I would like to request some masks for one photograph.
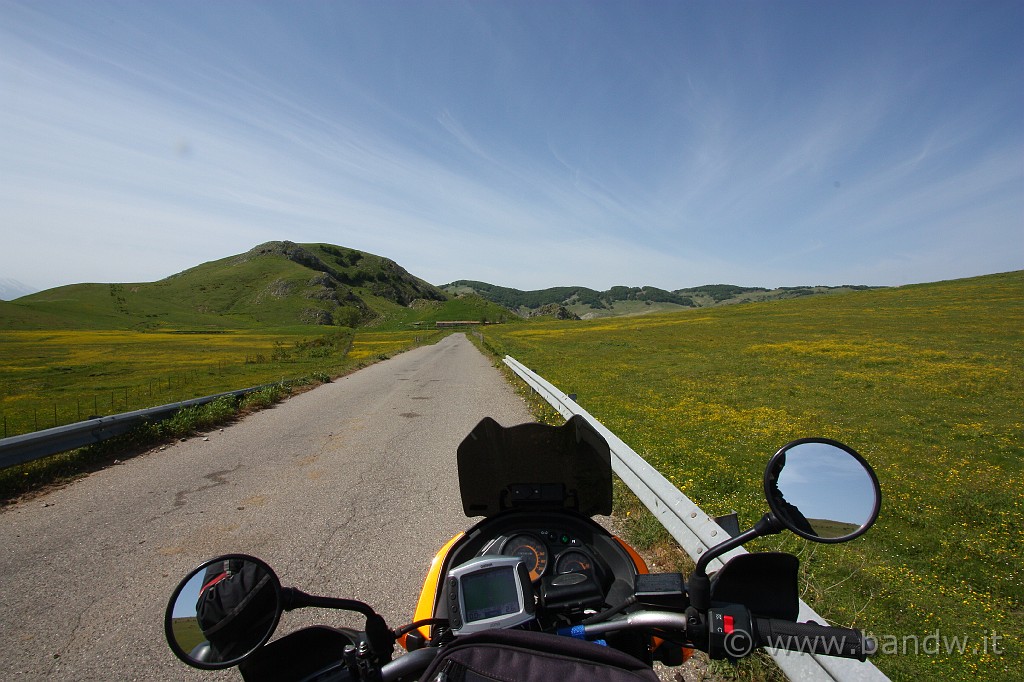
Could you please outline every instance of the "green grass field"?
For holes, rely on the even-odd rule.
[[[194,616],[182,618],[174,618],[172,621],[172,631],[177,642],[183,651],[187,653],[191,652],[195,647],[207,640],[200,627],[198,622]]]
[[[1024,448],[1024,271],[967,280],[651,316],[486,328],[485,343],[495,351],[513,355],[566,392],[577,393],[579,403],[635,449],[712,516],[736,510],[749,527],[766,508],[760,489],[766,458],[788,441],[805,436],[824,436],[847,442],[874,463],[884,495],[880,520],[864,538],[839,546],[811,545],[791,535],[762,539],[748,548],[790,550],[801,556],[806,601],[836,624],[865,628],[878,636],[884,652],[875,663],[893,679],[1019,679],[1024,635],[1024,509],[1022,452]]]
[[[272,330],[228,330],[191,333],[100,330],[0,331],[0,410],[4,430],[0,434],[11,436],[96,416],[109,415],[276,381],[319,375],[336,376],[377,357],[439,339],[444,333],[432,330],[389,332],[313,327]]]

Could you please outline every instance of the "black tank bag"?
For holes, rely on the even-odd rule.
[[[534,632],[513,630],[493,630],[460,638],[441,653],[420,679],[421,682],[516,682],[522,680],[555,680],[561,682],[657,682],[658,678],[652,670],[642,662],[617,650],[594,643]]]

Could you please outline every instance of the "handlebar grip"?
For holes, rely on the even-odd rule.
[[[763,618],[755,618],[759,646],[855,659],[862,661],[877,651],[877,641],[858,630],[832,626],[826,626],[811,622],[801,623],[779,619]]]

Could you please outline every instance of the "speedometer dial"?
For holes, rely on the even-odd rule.
[[[532,581],[538,581],[548,565],[548,554],[546,546],[541,539],[529,533],[521,533],[508,539],[502,546],[501,553],[507,556],[516,556],[522,558],[528,570]]]
[[[593,561],[587,554],[577,550],[570,550],[561,554],[557,559],[555,563],[555,570],[556,574],[560,574],[572,572],[589,575],[593,575],[594,570]]]

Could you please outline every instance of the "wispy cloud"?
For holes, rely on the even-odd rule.
[[[241,15],[232,6],[137,4],[127,6],[7,3],[0,11],[0,220],[16,238],[0,255],[0,274],[41,286],[84,280],[149,280],[271,239],[334,242],[391,256],[415,273],[438,283],[464,276],[529,288],[575,283],[602,288],[619,283],[679,287],[719,280],[761,285],[840,282],[903,283],[1024,267],[1024,100],[1020,80],[1024,50],[1001,31],[995,16],[958,46],[939,19],[918,25],[918,34],[943,43],[943,58],[928,61],[928,38],[894,42],[899,18],[833,8],[850,35],[831,44],[816,36],[813,17],[745,17],[741,11],[653,5],[628,14],[600,5],[577,7],[438,6],[401,13],[373,5],[256,5]],[[983,38],[1001,45],[1003,66],[976,51]]]

